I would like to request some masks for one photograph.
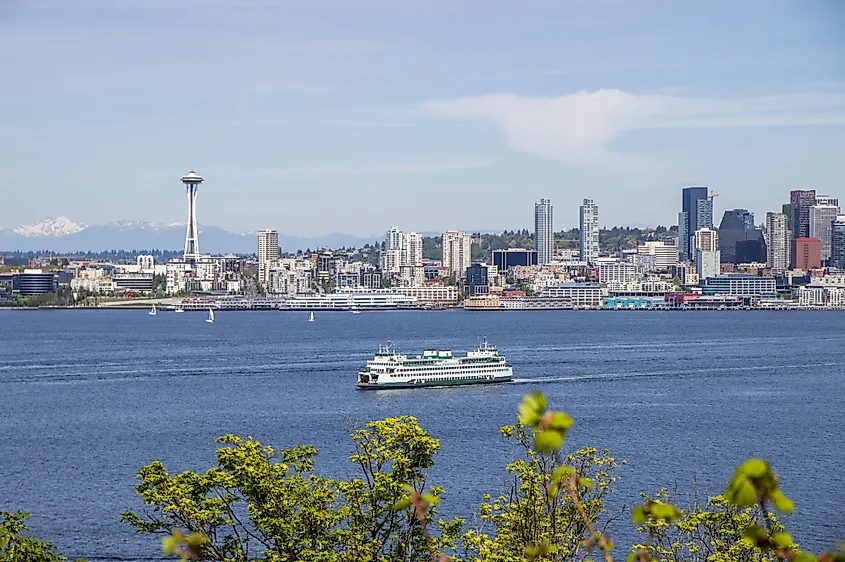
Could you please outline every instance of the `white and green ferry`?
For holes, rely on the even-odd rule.
[[[366,390],[483,384],[499,383],[511,381],[513,377],[512,367],[498,351],[485,340],[475,351],[470,351],[464,356],[455,356],[451,351],[441,350],[425,350],[421,356],[410,357],[395,352],[391,344],[381,346],[373,359],[367,361],[366,367],[358,372],[357,388]]]

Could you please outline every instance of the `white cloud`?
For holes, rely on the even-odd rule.
[[[442,171],[477,168],[493,165],[493,160],[470,160],[468,161],[437,162],[397,163],[364,165],[358,166],[327,164],[310,167],[287,168],[271,170],[261,170],[260,173],[269,175],[282,176],[372,176],[393,175],[403,175],[438,172]]]
[[[424,107],[432,113],[448,117],[486,120],[498,125],[507,135],[509,146],[515,150],[577,165],[598,167],[639,165],[632,159],[609,150],[608,144],[626,131],[653,128],[751,127],[845,124],[845,95],[838,93],[806,93],[738,99],[719,99],[684,97],[668,92],[635,94],[613,89],[603,89],[595,92],[584,91],[558,97],[532,97],[506,93],[425,102]]]

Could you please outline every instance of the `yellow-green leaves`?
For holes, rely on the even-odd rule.
[[[546,410],[546,398],[541,392],[535,390],[523,398],[522,402],[518,405],[519,415],[519,422],[524,426],[529,427],[533,427],[538,424]]]
[[[179,556],[182,560],[195,559],[201,558],[202,552],[202,546],[209,540],[206,536],[200,533],[192,533],[185,535],[179,530],[175,530],[170,534],[162,539],[162,549],[165,554]]]
[[[544,395],[538,391],[532,391],[529,395],[525,396],[518,407],[518,419],[522,426],[532,428],[534,432],[534,445],[537,451],[548,454],[553,453],[560,449],[565,439],[567,430],[574,425],[574,420],[564,412],[547,411],[547,401]]]
[[[673,523],[683,517],[683,511],[671,504],[655,500],[648,500],[643,504],[636,507],[632,510],[631,517],[634,524],[638,525],[642,525],[649,519],[669,523]]]
[[[788,513],[794,511],[794,504],[778,487],[778,481],[767,462],[757,458],[751,458],[740,465],[735,471],[728,484],[725,494],[726,499],[735,505],[741,507],[746,507],[762,502],[771,502],[778,511]]]

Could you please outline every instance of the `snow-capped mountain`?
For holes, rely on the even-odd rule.
[[[48,218],[33,224],[14,227],[10,230],[17,235],[27,237],[58,237],[73,234],[81,231],[85,229],[87,225],[73,221],[66,217],[62,216],[57,218]]]
[[[5,229],[0,228],[0,251],[33,251],[46,250],[60,252],[155,249],[177,250],[184,246],[186,223],[159,223],[131,220],[119,220],[100,225],[87,226],[64,217],[54,219],[46,219],[37,223]],[[198,225],[200,248],[203,253],[255,253],[257,249],[256,235],[252,232],[241,234],[230,232],[216,226]],[[322,248],[359,247],[374,242],[375,238],[362,238],[339,233],[333,233],[325,236],[310,238],[280,235],[279,241],[283,251],[291,251]]]

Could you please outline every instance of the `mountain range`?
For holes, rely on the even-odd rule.
[[[46,219],[33,224],[0,229],[0,251],[52,251],[62,253],[82,251],[134,250],[149,249],[176,250],[184,247],[186,223],[159,223],[125,220],[115,221],[100,225],[86,225],[64,217]],[[233,233],[215,226],[198,225],[200,248],[204,253],[218,254],[235,253],[255,253],[257,249],[257,236],[255,232]],[[365,238],[339,233],[311,238],[279,234],[279,244],[283,251],[291,251],[321,248],[357,247],[374,243],[379,236]]]

